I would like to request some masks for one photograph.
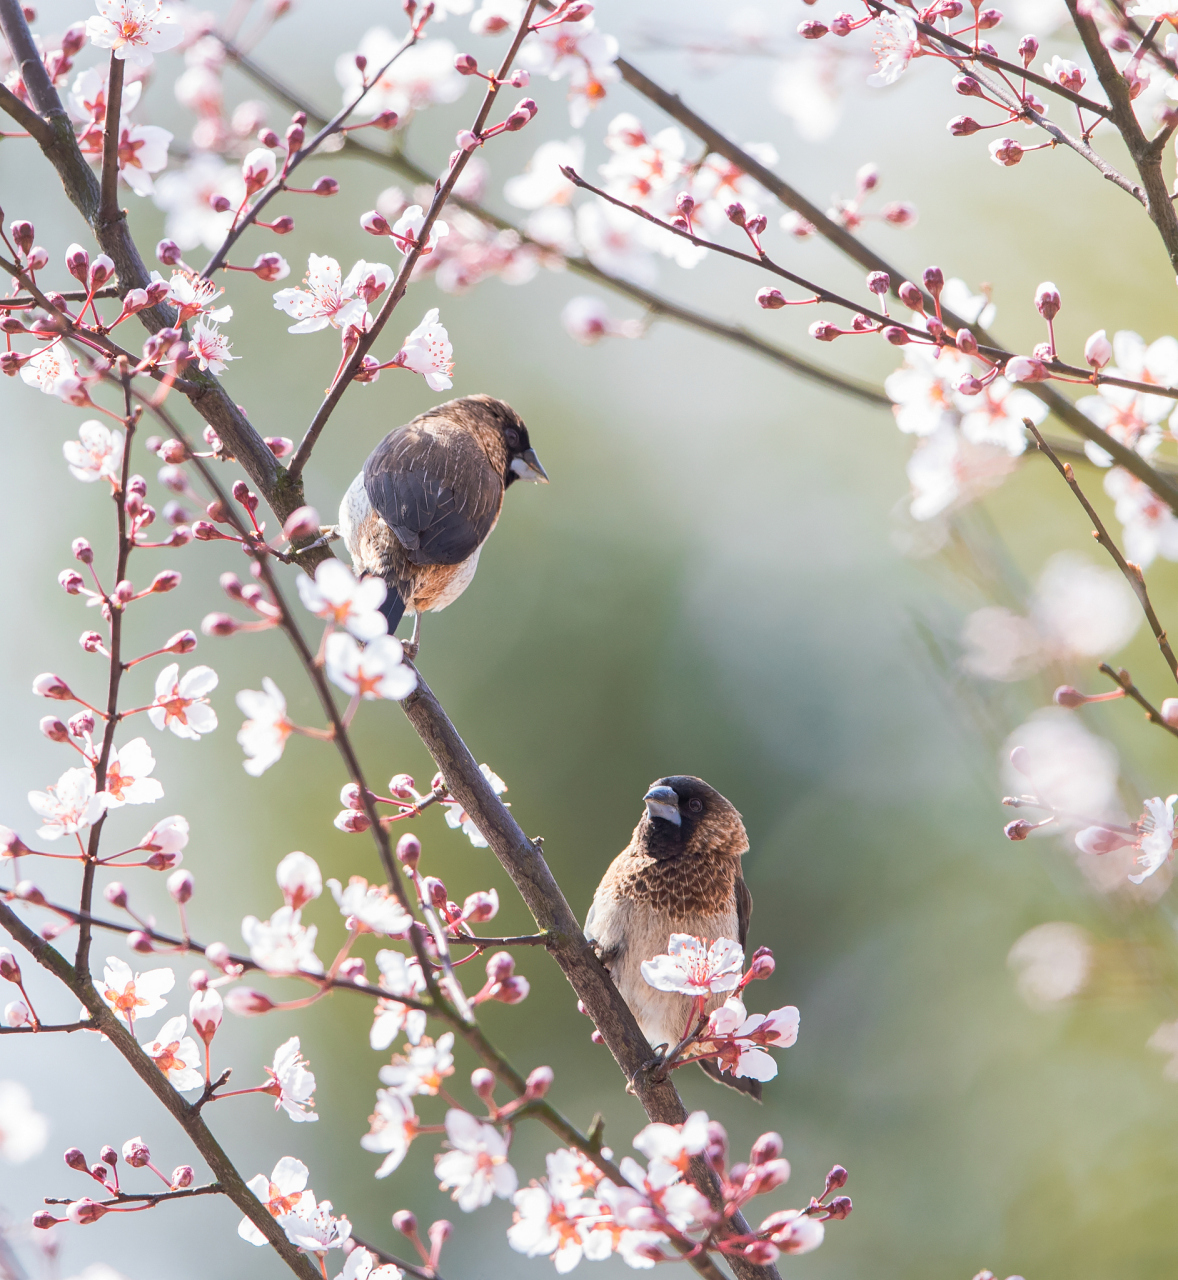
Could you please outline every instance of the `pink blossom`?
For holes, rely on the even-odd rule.
[[[302,925],[300,911],[286,905],[274,911],[270,919],[263,921],[250,914],[242,920],[242,935],[254,962],[267,972],[277,974],[305,972],[315,974],[323,974],[323,965],[314,952],[318,927]]]
[[[274,1110],[284,1109],[295,1122],[317,1121],[318,1116],[307,1108],[314,1105],[315,1079],[300,1051],[299,1037],[294,1036],[276,1050],[272,1067],[264,1068],[278,1091]]]
[[[242,765],[251,776],[258,777],[281,758],[287,740],[295,727],[287,716],[285,698],[269,676],[262,678],[263,690],[240,690],[236,696],[237,706],[247,718],[238,733],[237,740],[242,747],[246,757]]]
[[[14,1080],[0,1080],[0,1156],[13,1163],[22,1163],[39,1154],[45,1147],[49,1131],[49,1120],[34,1108],[32,1096],[24,1085]]]
[[[351,1224],[346,1217],[333,1215],[331,1201],[323,1201],[306,1213],[291,1213],[280,1215],[278,1221],[289,1241],[302,1252],[322,1255],[334,1248],[342,1248],[351,1236]],[[312,1120],[317,1117],[304,1117]]]
[[[43,822],[37,833],[42,839],[55,840],[64,835],[75,834],[98,820],[109,804],[106,793],[96,793],[94,772],[89,768],[73,768],[65,771],[55,785],[48,787],[46,791],[29,791],[28,796],[30,805]]]
[[[421,234],[425,221],[425,215],[421,206],[416,204],[406,208],[399,218],[392,226],[389,233],[397,247],[403,254],[407,254],[419,244]],[[449,228],[446,222],[437,219],[431,226],[423,254],[432,253],[438,241],[449,234]]]
[[[276,879],[287,906],[297,910],[321,895],[323,884],[320,870],[314,859],[305,853],[297,851],[285,856],[277,866]]]
[[[200,370],[208,370],[218,377],[223,373],[228,362],[241,358],[230,354],[230,341],[220,333],[216,325],[208,324],[203,318],[198,320],[192,328],[191,349],[197,358]]]
[[[148,125],[124,125],[121,129],[118,153],[119,163],[119,174],[138,196],[150,195],[154,189],[153,175],[166,168],[168,160],[168,148],[173,139],[172,133],[160,127]]]
[[[217,716],[209,704],[207,695],[216,687],[218,680],[216,673],[207,666],[194,666],[181,679],[178,664],[172,663],[161,670],[155,684],[155,699],[147,714],[153,725],[158,729],[169,728],[178,737],[196,740],[217,728]]]
[[[85,482],[93,482],[105,478],[117,485],[120,481],[124,444],[124,432],[110,428],[96,420],[87,420],[79,425],[77,441],[66,441],[63,446],[63,452],[71,473],[76,478]]]
[[[1090,936],[1078,926],[1063,922],[1050,922],[1031,929],[1015,942],[1007,957],[1008,966],[1018,972],[1017,983],[1020,994],[1033,1009],[1050,1009],[1079,994],[1084,988],[1091,972],[1094,953]]]
[[[569,81],[569,108],[572,127],[579,130],[584,124],[590,111],[599,105],[606,95],[606,86],[618,81],[620,74],[615,64],[619,47],[616,38],[597,31],[594,18],[590,16],[578,22],[568,22],[542,28],[526,37],[519,54],[519,65],[533,74],[545,76],[554,81],[565,79]]]
[[[876,57],[876,70],[867,80],[868,86],[883,87],[893,84],[905,71],[917,48],[919,37],[914,23],[906,15],[884,12],[877,17],[872,47]]]
[[[407,936],[413,925],[413,919],[386,885],[370,885],[363,877],[352,876],[345,889],[337,879],[330,879],[326,882],[341,912],[349,920],[349,928],[357,928],[385,936],[402,938]]]
[[[393,950],[386,949],[377,952],[376,961],[380,974],[379,984],[381,990],[389,994],[377,1000],[369,1038],[371,1047],[376,1050],[387,1050],[403,1029],[410,1046],[419,1043],[425,1031],[427,1018],[425,1011],[411,1008],[394,997],[403,996],[418,998],[425,989],[425,981],[418,961]]]
[[[709,947],[701,940],[688,934],[672,933],[668,943],[668,953],[643,962],[641,968],[643,978],[651,986],[659,990],[693,996],[703,996],[736,989],[743,973],[744,951],[733,939],[719,938]]]
[[[184,1016],[176,1016],[164,1023],[155,1040],[142,1046],[145,1053],[153,1060],[176,1090],[186,1092],[204,1086],[204,1078],[200,1070],[200,1052],[196,1042],[186,1035],[187,1021]]]
[[[316,569],[313,580],[303,573],[297,580],[297,587],[302,605],[316,616],[345,629],[362,642],[371,641],[387,633],[387,624],[379,608],[386,598],[387,588],[379,577],[367,576],[358,580],[347,566],[334,558],[323,561]]]
[[[172,49],[184,38],[184,27],[163,12],[160,0],[150,3],[140,0],[95,0],[98,14],[86,20],[86,33],[91,43],[98,48],[112,50],[114,57],[140,67],[151,66],[154,54]]]
[[[29,385],[38,387],[43,393],[65,398],[74,384],[78,382],[76,362],[66,354],[60,343],[56,343],[29,358],[20,368],[20,377]]]
[[[260,1173],[248,1181],[247,1186],[276,1219],[288,1213],[306,1217],[313,1213],[316,1206],[315,1194],[306,1188],[310,1170],[300,1160],[287,1156],[278,1161],[269,1177]],[[238,1236],[259,1247],[268,1244],[267,1240],[248,1217],[243,1217],[238,1227]]]
[[[403,663],[403,650],[400,641],[387,635],[378,635],[362,649],[352,635],[346,632],[334,632],[328,636],[325,647],[325,668],[329,679],[348,694],[369,700],[383,698],[399,701],[408,696],[417,686],[417,674]]]
[[[1075,63],[1056,55],[1048,62],[1043,65],[1043,73],[1048,79],[1065,88],[1077,93],[1081,91],[1086,81],[1086,72]]]
[[[799,1026],[799,1012],[796,1007],[788,1006],[772,1011],[767,1015],[748,1015],[743,1003],[735,997],[731,997],[710,1016],[706,1035],[712,1038],[730,1041],[732,1050],[721,1055],[721,1065],[735,1076],[767,1081],[776,1077],[777,1063],[764,1050],[764,1046],[789,1047],[796,1042]]]
[[[405,51],[373,84],[364,100],[364,109],[374,117],[387,110],[393,110],[403,119],[428,106],[454,102],[465,92],[466,80],[455,71],[454,63],[458,50],[447,40],[433,38],[421,42]],[[363,74],[356,65],[357,52],[367,58],[366,72],[370,77],[387,64],[402,42],[386,28],[378,26],[370,29],[362,38],[355,53],[345,53],[336,61],[336,76],[343,89],[342,102],[350,106],[363,86]]]
[[[405,339],[396,361],[401,366],[424,376],[427,384],[434,391],[447,390],[453,385],[450,375],[453,371],[452,348],[447,331],[440,321],[438,308],[432,308],[427,312],[422,321]]]
[[[152,803],[164,795],[162,784],[149,776],[154,770],[156,761],[145,739],[140,737],[125,744],[121,750],[112,748],[106,771],[103,793],[107,798],[105,804],[108,809],[128,804]]]
[[[518,1178],[507,1158],[508,1150],[504,1136],[492,1125],[481,1122],[467,1112],[452,1108],[445,1116],[445,1126],[450,1149],[436,1158],[435,1171],[441,1190],[452,1189],[452,1198],[465,1213],[487,1205],[495,1196],[505,1199],[511,1197],[518,1187]]]
[[[434,1042],[424,1036],[420,1043],[411,1047],[407,1055],[395,1055],[391,1063],[380,1069],[379,1078],[388,1088],[407,1097],[418,1095],[436,1095],[444,1079],[454,1072],[452,1049],[455,1035],[447,1031]]]
[[[954,426],[945,423],[920,443],[907,463],[907,474],[912,490],[910,513],[916,521],[925,521],[968,502],[1000,484],[1016,465],[1007,451],[991,445],[975,445],[965,440]]]
[[[385,1154],[385,1158],[374,1174],[378,1178],[384,1178],[394,1171],[402,1162],[418,1130],[419,1124],[411,1102],[402,1092],[382,1088],[376,1092],[376,1106],[374,1114],[370,1118],[370,1131],[359,1139],[363,1150]]]
[[[135,1020],[150,1017],[166,1006],[165,994],[173,989],[175,978],[172,968],[163,967],[142,973],[133,973],[125,961],[117,957],[108,957],[104,971],[104,978],[100,993],[104,1001],[119,1019],[133,1027]]]
[[[176,269],[172,274],[168,287],[167,301],[178,307],[177,326],[199,316],[215,323],[227,322],[234,314],[231,306],[214,308],[210,305],[224,293],[224,289],[194,272]],[[163,278],[158,272],[152,271],[152,280],[163,283]]]

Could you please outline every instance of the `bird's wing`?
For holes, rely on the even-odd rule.
[[[405,549],[406,559],[417,565],[450,565],[462,563],[481,545],[493,528],[502,503],[504,484],[489,464],[485,451],[464,430],[432,431],[411,424],[388,435],[374,451],[364,466],[364,486],[371,503]]]
[[[738,874],[735,881],[735,896],[739,938],[740,945],[744,947],[746,943],[748,928],[753,906],[751,894],[742,876]]]

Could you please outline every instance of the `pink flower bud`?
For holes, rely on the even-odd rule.
[[[1083,705],[1090,699],[1071,685],[1061,685],[1054,691],[1053,700],[1057,705],[1069,708],[1073,708]]]
[[[769,1132],[760,1136],[752,1146],[750,1154],[750,1164],[759,1165],[769,1161],[777,1159],[781,1155],[784,1145],[781,1135],[775,1132]]]
[[[467,52],[459,55],[455,58],[455,69],[460,75],[467,76],[477,74],[478,68],[477,60]]]
[[[494,1074],[486,1068],[477,1068],[472,1073],[470,1079],[471,1088],[476,1095],[485,1102],[489,1102],[493,1095],[496,1085]]]
[[[173,1172],[171,1180],[172,1189],[181,1189],[189,1187],[194,1182],[194,1171],[191,1166],[185,1165],[177,1167]]]
[[[34,905],[44,905],[46,900],[42,891],[31,880],[22,880],[16,884],[13,890],[13,896],[22,901],[28,902]]]
[[[958,379],[955,385],[955,390],[960,394],[966,396],[974,396],[980,394],[984,388],[982,382],[972,374],[965,374]]]
[[[101,254],[90,263],[87,282],[89,289],[94,290],[102,287],[115,273],[115,265],[112,259],[105,254]]]
[[[112,1169],[117,1165],[118,1160],[118,1156],[114,1148],[109,1145],[105,1145],[100,1150],[98,1158]]]
[[[445,905],[447,898],[447,892],[444,884],[438,877],[428,876],[423,879],[422,886],[426,898],[436,907],[441,907]]]
[[[396,848],[396,855],[399,861],[411,871],[416,869],[421,855],[421,845],[419,839],[414,835],[407,833],[398,840]]]
[[[289,274],[290,268],[281,255],[272,252],[259,255],[251,269],[263,282],[274,282],[284,278]]]
[[[174,240],[164,239],[156,245],[156,257],[163,265],[178,265],[182,260],[182,252]]]
[[[1000,138],[989,145],[990,156],[995,162],[1006,167],[1012,167],[1020,162],[1024,153],[1024,148],[1016,140],[1008,138]]]
[[[1041,361],[1028,357],[1016,356],[1007,361],[1004,371],[1006,378],[1012,383],[1049,381],[1049,374]]]
[[[69,1220],[77,1225],[89,1225],[97,1221],[107,1213],[107,1209],[87,1196],[69,1204],[66,1212]]]
[[[32,247],[35,239],[34,225],[27,220],[17,219],[10,224],[10,234],[20,252],[26,255]]]
[[[453,1230],[453,1224],[446,1220],[438,1220],[430,1224],[427,1234],[434,1250],[439,1250],[444,1243],[449,1237]]]
[[[49,1210],[40,1210],[33,1214],[31,1221],[31,1225],[37,1229],[48,1229],[65,1219],[57,1219]]]
[[[533,1098],[539,1098],[544,1097],[552,1085],[554,1078],[554,1072],[550,1066],[543,1065],[535,1068],[529,1073],[526,1082],[526,1096]]]
[[[1034,828],[1034,824],[1024,819],[1017,819],[1007,824],[1004,828],[1004,834],[1010,841],[1020,841],[1025,840]]]
[[[390,131],[396,128],[399,122],[399,117],[397,112],[392,110],[386,110],[381,112],[369,122],[371,126],[387,131]]]
[[[1040,314],[1045,320],[1050,321],[1057,315],[1061,307],[1061,297],[1059,291],[1052,282],[1043,282],[1038,286],[1035,296],[1035,305]]]
[[[482,140],[478,134],[468,129],[464,129],[459,131],[456,137],[456,145],[460,151],[470,152],[474,150],[480,145]]]
[[[136,930],[127,935],[127,944],[129,949],[139,954],[150,954],[154,952],[154,946],[151,938],[144,931]]]
[[[812,19],[804,21],[798,25],[797,30],[799,35],[808,40],[820,39],[828,33],[829,29],[826,25],[817,20]]]
[[[112,906],[121,909],[126,907],[129,900],[127,891],[122,883],[115,881],[107,885],[104,890],[104,897]]]
[[[882,336],[892,345],[900,346],[908,344],[911,340],[910,335],[903,329],[898,326],[887,326],[882,331]]]
[[[992,29],[1000,24],[1004,15],[1000,10],[993,8],[988,8],[980,11],[978,18],[978,27],[982,30],[987,30]]]
[[[194,879],[191,873],[185,870],[176,872],[167,879],[166,886],[169,893],[177,903],[185,904],[192,898],[194,890]]]
[[[224,998],[225,1005],[236,1015],[246,1017],[259,1016],[268,1012],[274,1007],[273,1003],[264,993],[245,987],[233,987]]]
[[[339,977],[348,981],[360,983],[365,982],[366,962],[362,957],[351,957],[343,962],[339,967],[338,972]]]
[[[743,227],[746,222],[746,208],[739,202],[734,202],[725,207],[725,216],[735,225]]]
[[[853,1209],[851,1198],[844,1196],[832,1198],[827,1205],[827,1209],[831,1218],[837,1220],[845,1219]]]
[[[337,829],[349,834],[357,834],[368,830],[371,825],[371,821],[365,813],[349,810],[344,810],[335,817],[334,824]]]
[[[489,980],[494,983],[502,983],[513,975],[515,967],[514,959],[508,951],[499,951],[491,955],[486,962],[486,973]]]
[[[208,636],[229,636],[239,630],[242,624],[226,613],[209,613],[202,621],[201,626],[202,633]]]
[[[1095,855],[1101,855],[1127,846],[1130,842],[1122,837],[1119,833],[1097,826],[1090,826],[1079,831],[1075,837],[1076,845],[1082,852]]]
[[[39,246],[35,246],[27,256],[26,263],[30,269],[36,271],[41,270],[48,265],[49,257],[47,250]]]
[[[979,131],[982,126],[973,118],[967,115],[963,115],[952,118],[947,124],[947,128],[951,135],[956,137],[969,136]]]
[[[956,345],[961,352],[967,355],[972,355],[977,353],[978,349],[977,341],[971,331],[963,328],[958,331],[955,340]]]
[[[743,1254],[752,1263],[759,1266],[769,1266],[781,1255],[778,1247],[770,1241],[762,1240],[755,1240],[744,1247]]]
[[[62,743],[70,741],[70,736],[66,726],[58,717],[48,716],[42,718],[39,723],[39,728],[43,735],[52,741]]]
[[[915,226],[918,220],[918,213],[916,207],[908,202],[899,201],[885,204],[880,211],[881,217],[891,225],[905,228]]]
[[[65,263],[67,271],[82,284],[86,284],[89,266],[89,253],[77,243],[73,243],[67,249],[65,257]]]
[[[790,1178],[791,1168],[789,1161],[784,1158],[770,1158],[751,1167],[745,1181],[747,1186],[751,1181],[753,1194],[758,1195],[766,1194],[784,1184]]]
[[[157,574],[147,590],[154,593],[164,593],[174,589],[180,584],[181,575],[178,571],[166,570]]]
[[[761,948],[754,955],[747,975],[749,980],[759,980],[766,979],[772,975],[776,966],[775,960],[768,948]]]
[[[5,947],[0,947],[0,977],[14,984],[19,983],[21,979],[21,971],[17,960],[13,952]]]
[[[32,687],[34,694],[50,699],[59,700],[73,700],[73,695],[67,684],[59,677],[51,673],[43,673],[34,680]]]
[[[832,1190],[840,1189],[847,1183],[849,1175],[845,1168],[837,1164],[832,1167],[826,1178],[824,1196]]]
[[[513,71],[508,81],[513,87],[518,89],[527,87],[530,83],[530,74],[526,69],[520,68]]]
[[[909,281],[905,281],[900,286],[897,292],[900,299],[910,310],[923,313],[924,307],[923,296],[919,288]]]
[[[325,175],[320,177],[315,181],[310,189],[311,194],[322,197],[328,197],[333,196],[339,192],[340,186],[338,180]]]
[[[787,305],[786,299],[779,289],[768,287],[759,290],[756,295],[756,303],[764,309],[779,309]]]
[[[182,860],[183,856],[178,850],[156,850],[146,859],[143,865],[148,869],[159,871],[169,870],[178,865]]]
[[[362,229],[373,235],[388,235],[391,230],[389,223],[379,212],[372,210],[361,216],[360,223]]]
[[[1162,701],[1160,712],[1163,721],[1172,726],[1178,727],[1178,698],[1168,698]]]
[[[83,1152],[78,1147],[70,1147],[63,1154],[63,1160],[67,1166],[77,1171],[84,1172],[89,1172],[88,1162]]]
[[[398,1210],[391,1215],[393,1228],[410,1239],[417,1235],[417,1220],[414,1214],[408,1210]]]
[[[471,923],[484,923],[492,919],[497,913],[499,904],[497,892],[493,891],[477,891],[471,894],[466,898],[461,914],[461,918]]]
[[[291,541],[298,539],[318,537],[320,530],[320,518],[316,509],[309,506],[304,506],[294,510],[283,525],[283,533],[286,538]]]
[[[348,783],[343,786],[340,793],[340,803],[350,810],[361,811],[363,807],[363,801],[360,787],[354,783]]]
[[[944,276],[942,270],[938,267],[933,266],[925,269],[922,277],[925,288],[935,298],[939,296],[944,286]]]
[[[65,569],[58,576],[59,584],[67,594],[75,595],[80,593],[85,585],[85,580],[80,573],[72,569]]]
[[[816,340],[826,342],[835,340],[840,334],[840,330],[832,322],[825,320],[820,320],[812,323],[809,327],[809,335]]]
[[[150,1161],[151,1157],[148,1145],[143,1141],[142,1137],[135,1137],[124,1143],[122,1151],[123,1160],[130,1166],[136,1168],[145,1167]]]
[[[866,283],[868,290],[875,295],[884,296],[890,288],[890,278],[887,272],[880,271],[873,271],[867,276]]]
[[[1102,329],[1092,334],[1088,339],[1085,345],[1084,354],[1085,361],[1095,370],[1099,370],[1111,361],[1113,354],[1112,346],[1106,335],[1106,331]]]
[[[830,31],[837,37],[846,37],[854,28],[854,16],[846,12],[839,12],[832,17],[830,24]]]
[[[21,999],[10,1002],[4,1006],[2,1017],[4,1025],[15,1028],[24,1026],[33,1027],[32,1015],[26,1004]]]
[[[1039,40],[1033,35],[1026,35],[1019,41],[1018,52],[1026,67],[1029,67],[1039,51]]]

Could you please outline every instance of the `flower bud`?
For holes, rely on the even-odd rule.
[[[289,273],[289,266],[279,253],[270,252],[259,255],[251,269],[263,282],[272,282],[285,278]]]
[[[43,735],[52,741],[61,743],[70,741],[70,735],[65,723],[55,716],[46,716],[39,721],[39,728]]]
[[[263,1015],[273,1009],[274,1003],[264,993],[245,987],[234,987],[225,996],[224,1003],[235,1015],[247,1017]]]
[[[50,699],[59,700],[73,700],[73,695],[67,684],[59,677],[51,673],[43,673],[34,680],[32,687],[34,694]]]
[[[846,12],[839,12],[833,16],[829,24],[831,33],[840,38],[848,36],[854,28],[854,16]]]
[[[22,901],[26,901],[34,905],[44,905],[46,900],[43,893],[35,883],[26,879],[17,883],[12,892],[14,897]]]
[[[908,202],[898,201],[885,204],[880,211],[881,217],[889,224],[898,227],[911,227],[917,224],[918,214],[916,207]]]
[[[447,892],[444,884],[438,877],[428,876],[423,879],[422,885],[425,895],[434,906],[439,908],[445,905],[447,898]]]
[[[181,575],[178,571],[166,570],[157,574],[147,590],[154,593],[164,593],[174,589],[180,584]]]
[[[956,393],[969,397],[980,394],[984,388],[982,382],[972,374],[965,374],[958,379],[955,385]]]
[[[978,27],[982,30],[987,30],[992,29],[1000,24],[1004,15],[1000,10],[993,8],[988,8],[980,11],[978,18]]]
[[[115,265],[112,259],[101,253],[89,266],[87,282],[89,290],[97,290],[115,275]]]
[[[353,982],[362,983],[366,981],[366,961],[361,957],[351,957],[340,964],[337,972],[340,978]]]
[[[1034,824],[1024,819],[1017,819],[1007,824],[1004,828],[1004,834],[1010,841],[1021,841],[1026,839],[1034,828]]]
[[[315,508],[308,506],[304,506],[294,510],[283,525],[284,536],[289,540],[317,537],[320,531],[320,522],[319,515]]]
[[[65,257],[65,264],[68,272],[82,284],[86,284],[89,267],[89,253],[77,243],[73,243],[67,249]]]
[[[923,296],[919,288],[909,281],[905,281],[900,286],[897,292],[901,301],[912,311],[923,313],[924,307]]]
[[[171,1180],[172,1189],[183,1189],[189,1187],[194,1180],[194,1171],[191,1166],[185,1165],[180,1165],[173,1172]]]
[[[85,581],[81,574],[72,569],[65,569],[58,576],[59,584],[67,594],[75,595],[80,593],[85,585]]]
[[[170,239],[163,239],[156,245],[156,255],[161,264],[170,266],[180,264],[182,260],[182,252],[177,243]]]
[[[733,202],[726,207],[725,214],[729,221],[738,226],[745,227],[746,219],[746,211],[744,205],[739,202]]]
[[[775,960],[768,947],[759,949],[753,956],[747,976],[747,980],[757,980],[766,979],[772,975],[775,970]]]
[[[1106,335],[1106,331],[1102,329],[1092,334],[1087,340],[1084,351],[1084,359],[1093,369],[1098,371],[1111,361],[1113,354],[1112,346]]]
[[[64,1220],[54,1217],[52,1213],[47,1210],[40,1210],[35,1213],[31,1220],[31,1225],[37,1229],[48,1229]]]
[[[454,63],[455,69],[460,75],[467,76],[477,74],[478,70],[478,64],[476,59],[468,53],[464,53],[457,56]]]
[[[150,954],[154,952],[154,946],[152,940],[148,934],[140,930],[136,930],[128,934],[126,939],[128,948],[139,954]]]
[[[1048,380],[1050,376],[1041,361],[1027,357],[1017,356],[1008,360],[1004,370],[1005,377],[1011,382],[1038,382]]]
[[[123,1160],[130,1166],[137,1168],[146,1166],[151,1160],[149,1146],[143,1141],[142,1137],[135,1137],[124,1143],[122,1151]]]
[[[906,345],[911,341],[910,336],[906,331],[898,326],[887,326],[882,331],[882,335],[890,344],[898,346]]]
[[[67,1166],[76,1171],[87,1173],[89,1169],[88,1162],[83,1152],[78,1147],[70,1147],[63,1154],[63,1159]]]
[[[35,246],[29,254],[26,260],[27,265],[30,269],[35,271],[40,270],[48,265],[49,257],[47,250],[39,246]]]
[[[477,891],[471,894],[466,898],[461,913],[461,918],[472,923],[484,923],[492,919],[497,913],[499,905],[497,891]]]
[[[527,87],[530,83],[530,74],[526,69],[520,68],[513,71],[507,82],[517,89]]]
[[[192,898],[194,890],[194,879],[191,873],[185,870],[176,872],[167,879],[166,886],[169,893],[178,904],[185,904]]]
[[[803,39],[812,40],[820,39],[828,33],[829,29],[823,22],[814,19],[804,21],[798,25],[797,32]]]
[[[470,1078],[471,1088],[476,1095],[485,1102],[490,1103],[495,1087],[495,1078],[492,1072],[485,1068],[477,1068],[472,1073]]]
[[[851,1198],[845,1196],[836,1197],[828,1202],[827,1209],[831,1218],[837,1220],[845,1219],[853,1209]]]
[[[21,971],[17,960],[13,952],[5,947],[0,947],[0,977],[11,983],[19,984],[21,980]]]
[[[539,1098],[544,1097],[552,1085],[554,1078],[554,1073],[552,1067],[546,1065],[542,1065],[533,1069],[529,1074],[526,1081],[526,1096],[530,1098]]]
[[[359,811],[363,810],[363,801],[360,787],[355,783],[347,783],[341,788],[340,797],[340,803],[350,810]]]
[[[374,210],[368,212],[361,216],[360,223],[362,229],[373,235],[390,235],[391,228],[387,220],[378,212]]]
[[[366,813],[349,810],[344,810],[335,817],[333,825],[338,829],[349,834],[358,834],[368,830],[372,824]]]
[[[934,298],[938,298],[944,286],[944,276],[942,270],[938,267],[933,266],[925,269],[922,277],[925,288]]]
[[[479,134],[468,129],[463,129],[458,132],[456,136],[456,145],[460,151],[472,151],[480,145],[481,141]]]
[[[887,272],[880,271],[873,271],[867,276],[866,283],[868,290],[875,295],[884,296],[890,288],[890,278]]]
[[[1166,698],[1162,703],[1159,711],[1164,722],[1172,726],[1178,727],[1178,698]]]
[[[5,1026],[15,1028],[25,1026],[30,1027],[34,1026],[31,1012],[23,1000],[14,1000],[3,1006],[2,1019]]]
[[[421,845],[419,839],[410,833],[406,833],[398,841],[396,848],[396,858],[411,871],[416,869],[421,855]]]
[[[435,1252],[438,1251],[453,1231],[452,1223],[446,1220],[438,1220],[430,1224],[427,1234]]]
[[[317,196],[326,197],[333,196],[339,192],[340,186],[339,182],[332,177],[324,175],[320,177],[315,181],[310,189],[310,193]]]
[[[1024,147],[1014,139],[1006,138],[1001,138],[990,144],[989,148],[991,156],[996,162],[1006,167],[1012,167],[1020,162],[1024,153]]]
[[[1026,68],[1032,62],[1038,53],[1040,45],[1038,39],[1033,35],[1028,34],[1021,39],[1018,46],[1018,52]]]
[[[963,354],[970,355],[976,354],[978,350],[978,345],[976,339],[970,330],[964,328],[959,330],[956,336],[955,341],[957,347]]]
[[[1035,305],[1041,316],[1048,321],[1052,321],[1061,308],[1061,296],[1056,286],[1051,282],[1043,282],[1037,288],[1035,298]]]
[[[787,306],[787,301],[779,289],[770,287],[759,289],[755,298],[758,305],[764,309],[779,309]]]
[[[809,327],[809,335],[816,340],[826,342],[833,341],[840,335],[840,331],[832,322],[825,320],[820,320],[812,323]]]
[[[66,1212],[69,1220],[77,1225],[89,1225],[97,1221],[106,1214],[107,1209],[87,1196],[69,1204]]]
[[[769,1266],[781,1255],[778,1247],[770,1241],[762,1240],[755,1240],[744,1247],[743,1254],[752,1263],[759,1266]]]
[[[411,1239],[417,1235],[417,1218],[410,1210],[398,1210],[392,1214],[392,1224],[395,1230]]]
[[[984,96],[981,85],[977,79],[967,74],[960,74],[955,76],[952,83],[956,92],[963,96]]]
[[[979,131],[982,126],[973,118],[967,115],[963,115],[952,118],[947,124],[947,128],[951,135],[956,137],[969,136]]]
[[[834,1190],[840,1189],[847,1183],[849,1175],[844,1167],[836,1164],[832,1168],[826,1178],[823,1196]]]
[[[26,255],[33,246],[35,239],[34,225],[30,221],[18,219],[11,222],[9,230],[12,238],[22,255]]]
[[[513,975],[515,967],[514,959],[508,951],[500,951],[491,955],[486,962],[486,970],[487,978],[493,983],[503,983]]]
[[[103,891],[106,901],[115,907],[121,909],[127,906],[129,897],[124,885],[120,882],[115,881],[107,885]]]
[[[750,1164],[757,1165],[776,1159],[781,1156],[784,1144],[780,1134],[773,1132],[767,1132],[759,1137],[753,1144],[750,1154]]]

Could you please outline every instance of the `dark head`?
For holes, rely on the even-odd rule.
[[[547,483],[549,478],[530,444],[527,428],[516,412],[504,402],[484,394],[454,400],[438,406],[430,412],[462,424],[479,438],[496,468],[502,470],[505,488],[518,479]]]
[[[672,776],[660,779],[650,786],[644,798],[646,811],[635,832],[635,843],[640,850],[659,861],[681,856],[713,858],[724,857],[739,858],[749,847],[747,835],[740,815],[733,805],[717,791],[699,778],[690,776]]]

